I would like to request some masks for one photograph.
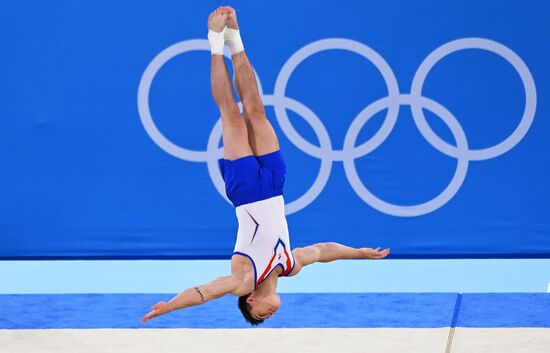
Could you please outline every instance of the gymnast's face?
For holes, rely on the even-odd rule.
[[[256,319],[261,320],[269,318],[277,311],[281,304],[280,297],[275,293],[264,296],[251,296],[247,299],[247,303],[251,305],[250,314]]]

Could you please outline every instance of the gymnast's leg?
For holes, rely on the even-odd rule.
[[[236,11],[232,8],[228,6],[221,8],[227,17],[226,40],[230,39],[228,44],[233,52],[232,59],[235,76],[234,77],[234,84],[237,92],[243,105],[243,113],[248,129],[248,137],[249,143],[255,155],[265,155],[276,151],[280,149],[278,139],[272,126],[266,117],[264,107],[260,97],[254,72],[250,62],[240,40],[239,27],[237,22]],[[237,45],[232,45],[231,40],[239,41]]]
[[[223,55],[223,31],[225,27],[226,15],[221,9],[217,9],[210,15],[208,20],[209,38],[213,47],[211,58],[211,89],[214,100],[220,111],[222,119],[223,129],[224,159],[233,160],[254,154],[249,144],[247,127],[244,119],[241,117],[239,109],[234,99],[230,80]],[[221,52],[214,48],[217,34],[221,34]]]

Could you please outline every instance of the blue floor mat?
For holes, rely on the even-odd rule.
[[[371,328],[375,327],[412,328],[426,328],[449,327],[457,309],[456,323],[460,327],[550,327],[550,294],[464,294],[459,307],[455,309],[458,295],[453,293],[357,293],[350,294],[336,293],[326,294],[317,293],[313,294],[281,294],[282,304],[277,314],[261,327],[280,328]],[[227,296],[200,306],[177,311],[150,321],[145,325],[139,324],[139,319],[156,301],[168,301],[174,294],[61,294],[57,295],[0,295],[0,329],[93,328],[242,328],[249,327],[238,310],[235,297]]]
[[[469,294],[463,295],[462,302],[457,322],[457,326],[462,327],[475,327],[479,328],[502,327],[550,327],[550,294],[546,293],[483,293],[481,294]]]

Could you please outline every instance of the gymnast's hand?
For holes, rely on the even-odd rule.
[[[165,302],[158,302],[157,304],[153,305],[150,312],[141,318],[141,323],[143,324],[147,322],[147,321],[151,319],[172,311],[170,304]]]
[[[381,259],[386,257],[390,253],[390,249],[388,248],[387,248],[381,251],[381,247],[379,247],[375,249],[369,248],[363,248],[359,249],[364,253],[364,258],[373,259]]]

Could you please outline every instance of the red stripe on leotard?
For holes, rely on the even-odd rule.
[[[258,284],[263,281],[265,277],[268,273],[271,268],[271,266],[277,254],[275,253],[271,259],[265,270],[259,279],[258,278],[257,284]]]
[[[287,259],[286,264],[286,269],[283,273],[284,276],[287,276],[292,268],[291,265],[291,263],[289,255],[286,249],[286,247],[284,247],[284,252]]]

